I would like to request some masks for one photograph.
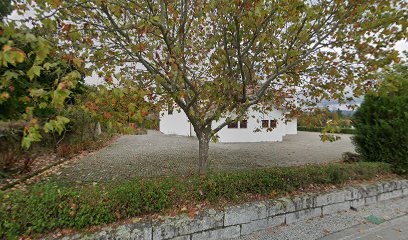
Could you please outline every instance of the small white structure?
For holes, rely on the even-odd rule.
[[[275,109],[265,114],[250,109],[247,115],[250,116],[255,116],[255,118],[249,117],[247,120],[243,120],[237,123],[230,124],[218,132],[219,142],[231,143],[234,142],[264,142],[269,141],[274,142],[283,140],[283,136],[287,134],[297,134],[297,118],[287,119],[283,119],[283,111]],[[196,136],[193,127],[184,112],[175,110],[173,111],[163,111],[160,115],[160,131],[165,134],[172,134],[186,136]],[[220,122],[213,122],[213,127],[216,127],[226,119],[221,119]]]

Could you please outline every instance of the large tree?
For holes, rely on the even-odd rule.
[[[206,174],[209,140],[229,123],[245,116],[248,109],[255,106],[259,111],[268,110],[271,106],[293,110],[306,105],[311,106],[324,99],[335,99],[343,103],[363,94],[365,89],[370,88],[374,83],[372,76],[379,69],[398,60],[398,53],[392,49],[395,42],[407,37],[407,2],[403,0],[294,0],[286,1],[264,0],[104,0],[37,0],[34,8],[38,8],[40,22],[36,23],[57,34],[59,43],[66,51],[75,52],[108,78],[118,72],[131,77],[141,86],[154,88],[161,98],[171,100],[186,114],[194,129],[199,141],[199,173]],[[285,101],[288,95],[299,96],[297,108],[292,101]]]

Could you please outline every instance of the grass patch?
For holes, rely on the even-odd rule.
[[[14,239],[22,235],[33,235],[64,228],[82,229],[89,226],[115,222],[119,220],[146,214],[156,213],[181,206],[180,204],[196,203],[204,201],[215,203],[222,201],[235,201],[247,197],[252,194],[259,194],[266,195],[274,192],[287,193],[314,184],[339,184],[349,180],[366,180],[371,179],[379,175],[391,173],[391,169],[388,164],[380,163],[356,163],[350,164],[338,163],[323,165],[314,165],[299,167],[282,167],[226,173],[218,173],[210,175],[204,180],[197,176],[186,178],[175,178],[139,179],[118,183],[110,183],[102,185],[72,186],[62,186],[55,182],[39,183],[29,187],[26,191],[0,192],[0,239]]]
[[[316,127],[302,126],[298,126],[297,129],[299,131],[320,132],[322,132],[324,128],[325,127]],[[355,134],[356,130],[351,128],[340,128],[340,131],[337,133],[350,134]]]

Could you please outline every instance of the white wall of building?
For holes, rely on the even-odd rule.
[[[286,134],[297,134],[297,118],[291,118],[286,124]]]
[[[177,110],[174,110],[172,114],[168,114],[168,112],[164,111],[160,113],[160,120],[159,127],[161,132],[165,134],[172,134],[186,136],[190,136],[191,131],[195,132],[190,128],[190,124],[187,117],[183,111],[178,112]]]
[[[282,141],[283,134],[285,133],[285,127],[284,122],[279,118],[282,118],[282,111],[275,110],[267,114],[263,114],[258,112],[254,112],[250,111],[247,116],[255,116],[255,118],[251,117],[247,119],[247,128],[231,128],[225,127],[218,132],[219,142],[254,142],[277,141]],[[262,120],[275,120],[279,121],[277,123],[277,127],[272,130],[273,131],[268,131],[267,128],[262,128]],[[216,126],[217,122],[213,125]]]
[[[238,124],[238,128],[228,128],[228,125],[218,132],[218,142],[252,142],[275,141],[282,141],[284,136],[287,134],[297,134],[297,119],[293,119],[293,121],[285,123],[285,122],[282,118],[282,111],[278,110],[274,110],[267,114],[263,114],[258,112],[252,111],[248,112],[248,116],[255,116],[255,118],[251,117],[247,118],[247,128],[240,128],[240,124]],[[194,130],[183,111],[179,112],[175,110],[170,114],[166,111],[161,113],[160,118],[160,131],[165,134],[173,134],[185,136],[196,136]],[[277,126],[272,131],[268,131],[267,128],[262,128],[262,120],[277,120]],[[213,122],[213,129],[225,120],[226,119],[222,119],[218,122]]]

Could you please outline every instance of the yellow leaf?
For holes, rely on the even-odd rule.
[[[4,45],[3,47],[3,51],[6,52],[11,50],[12,48],[12,47],[8,45]]]
[[[26,57],[26,54],[22,51],[16,51],[16,55],[15,59],[17,63],[21,63],[25,61]]]
[[[143,219],[139,218],[134,218],[130,221],[133,223],[137,223],[141,221]]]
[[[78,67],[81,67],[83,60],[78,58],[75,58],[72,60],[74,64]]]
[[[59,0],[51,0],[50,3],[50,4],[53,8],[57,8],[61,5],[61,1]]]

